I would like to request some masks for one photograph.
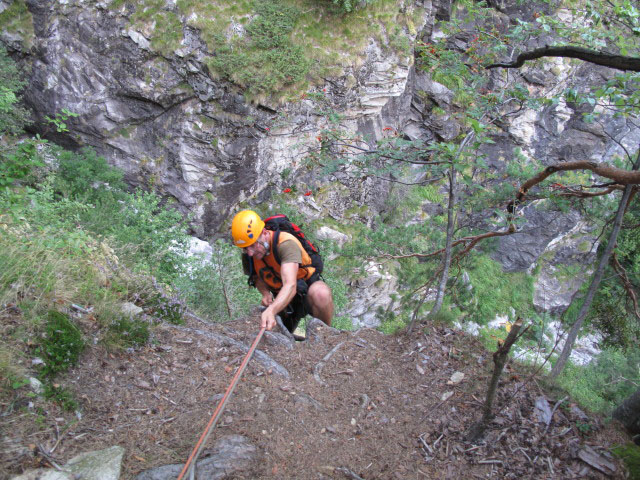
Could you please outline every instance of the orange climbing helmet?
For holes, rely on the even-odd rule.
[[[262,232],[265,226],[265,224],[256,212],[249,210],[243,210],[236,214],[233,219],[231,228],[234,245],[243,248],[250,246],[256,241]]]

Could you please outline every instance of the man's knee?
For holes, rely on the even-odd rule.
[[[319,281],[312,284],[308,292],[308,296],[313,304],[321,307],[332,304],[332,293],[330,287],[324,282]]]

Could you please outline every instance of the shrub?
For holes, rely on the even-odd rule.
[[[14,61],[8,56],[5,48],[0,44],[0,135],[7,133],[14,135],[19,134],[24,126],[29,123],[29,115],[28,111],[18,104],[19,100],[18,92],[25,86],[25,82],[20,79],[20,75],[17,67]],[[14,2],[15,5],[20,2]]]
[[[342,11],[349,13],[361,6],[365,6],[374,0],[331,0],[333,4],[338,6]]]
[[[213,246],[213,254],[210,261],[195,257],[190,262],[191,268],[180,277],[176,283],[177,288],[191,307],[200,314],[215,321],[225,321],[247,314],[252,307],[259,304],[260,296],[257,290],[248,286],[246,277],[243,272],[240,253],[236,247],[222,240],[218,240]]]
[[[125,347],[137,347],[146,344],[150,335],[148,323],[144,321],[135,319],[128,319],[123,317],[109,325],[109,334],[107,337],[107,342],[115,344]]]
[[[93,204],[97,201],[107,192],[116,196],[126,190],[122,171],[109,165],[103,157],[98,156],[93,149],[86,147],[78,152],[71,152],[58,148],[54,150],[57,164],[54,188],[63,196]]]
[[[45,334],[39,349],[41,354],[44,356],[45,364],[41,372],[43,376],[51,377],[60,372],[65,371],[76,364],[81,353],[85,346],[81,333],[75,324],[65,315],[52,309],[48,314]]]
[[[558,379],[559,385],[563,388],[584,407],[592,411],[608,414],[626,398],[636,390],[637,386],[633,384],[633,380],[638,378],[638,373],[640,369],[640,352],[636,347],[625,351],[613,348],[607,348],[600,353],[596,360],[589,364],[581,367],[568,364],[564,371]]]
[[[629,480],[640,480],[640,446],[630,443],[624,445],[620,445],[613,448],[612,451],[617,457],[622,459],[627,467],[629,475]]]
[[[65,411],[77,411],[78,405],[73,396],[73,394],[66,388],[48,382],[44,384],[44,398],[51,399],[60,405]]]

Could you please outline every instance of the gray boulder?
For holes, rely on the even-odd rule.
[[[195,480],[218,480],[249,472],[259,459],[259,453],[257,448],[248,442],[246,437],[239,435],[228,435],[219,439],[211,450],[205,450],[202,458],[196,462]],[[174,480],[182,470],[184,464],[167,465],[144,471],[136,476],[136,480]]]
[[[74,480],[80,478],[84,480],[118,480],[120,476],[122,460],[125,449],[119,446],[113,446],[109,448],[97,451],[88,452],[78,455],[67,462],[63,467],[63,471],[58,471],[51,469],[41,469],[28,471],[22,475],[13,478],[13,480]]]

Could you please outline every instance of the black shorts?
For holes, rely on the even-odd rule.
[[[301,279],[297,281],[296,290],[296,294],[290,303],[280,314],[284,324],[289,331],[293,333],[302,318],[311,312],[311,309],[308,303],[307,294],[309,287],[314,283],[320,279],[320,274],[314,274],[306,281]]]

